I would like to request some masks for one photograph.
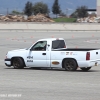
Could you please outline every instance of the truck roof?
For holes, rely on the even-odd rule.
[[[50,41],[59,40],[65,40],[62,38],[46,38],[44,39],[40,39],[37,41],[41,41],[52,40]]]

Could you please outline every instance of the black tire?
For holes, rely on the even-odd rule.
[[[87,71],[91,69],[91,67],[87,67],[89,68],[79,68],[83,71]]]
[[[14,58],[12,63],[14,68],[16,69],[20,69],[24,68],[24,63],[22,59],[20,58]]]
[[[77,68],[78,67],[76,61],[73,59],[65,59],[63,64],[63,68],[64,66],[65,70],[70,71],[75,71]]]

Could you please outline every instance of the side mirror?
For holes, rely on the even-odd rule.
[[[30,51],[34,50],[32,49],[31,47]]]

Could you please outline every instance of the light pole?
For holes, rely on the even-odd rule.
[[[7,16],[9,13],[9,9],[7,7]]]
[[[68,17],[68,9],[66,9],[66,17]]]

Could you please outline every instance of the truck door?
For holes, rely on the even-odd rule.
[[[28,66],[33,67],[48,67],[47,60],[48,55],[48,51],[46,51],[47,45],[47,41],[40,41],[38,42],[33,46],[29,52],[29,55],[27,57],[27,62]]]

